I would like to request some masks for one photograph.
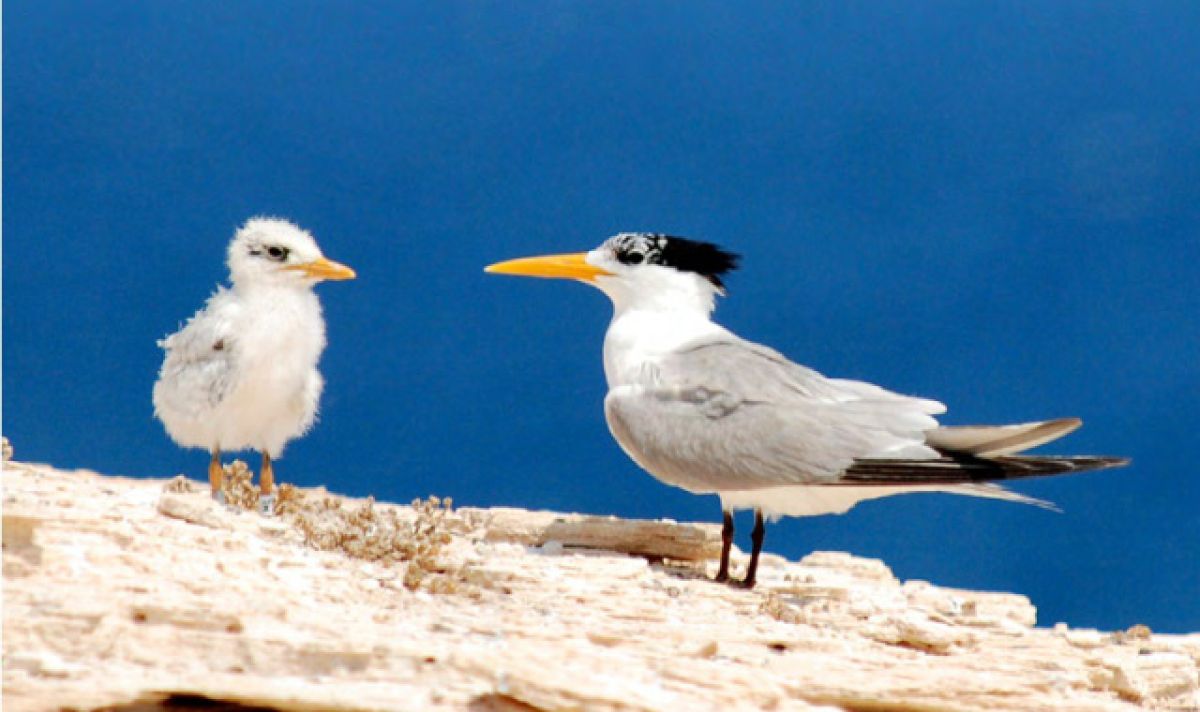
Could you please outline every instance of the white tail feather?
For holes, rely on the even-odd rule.
[[[947,426],[928,431],[926,435],[926,444],[943,452],[967,454],[979,457],[997,457],[1019,453],[1059,438],[1079,428],[1083,422],[1077,418],[1065,418],[1055,420],[998,426]]]
[[[845,513],[860,502],[883,497],[919,493],[941,493],[988,498],[1035,506],[1054,511],[1060,511],[1053,503],[1024,495],[993,484],[982,483],[947,485],[914,485],[899,487],[875,486],[805,486],[801,485],[749,490],[719,492],[723,509],[761,509],[767,518],[773,522],[782,516],[810,516]]]

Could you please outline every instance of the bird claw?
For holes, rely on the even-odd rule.
[[[261,516],[270,517],[275,515],[276,496],[273,494],[264,494],[259,496],[258,505],[258,511]]]

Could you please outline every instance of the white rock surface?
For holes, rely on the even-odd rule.
[[[917,581],[899,582],[883,563],[841,553],[817,552],[797,563],[766,555],[754,592],[710,583],[720,539],[717,527],[499,509],[454,511],[433,523],[411,507],[371,506],[320,493],[310,496],[331,511],[352,511],[362,529],[327,535],[330,551],[314,550],[294,515],[268,519],[215,506],[197,483],[116,478],[7,461],[3,474],[3,691],[6,710],[155,709],[164,701],[182,708],[212,700],[286,710],[489,710],[572,709],[601,710],[811,709],[892,710],[1055,710],[1200,709],[1200,636],[1154,635],[1140,626],[1125,633],[1035,628],[1035,608],[1024,596],[948,589]],[[422,555],[426,564],[350,557],[391,525],[438,543]]]

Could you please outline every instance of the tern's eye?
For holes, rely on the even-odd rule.
[[[287,259],[289,252],[287,248],[276,246],[271,246],[267,248],[268,257],[275,261],[281,262]]]
[[[634,265],[640,264],[644,261],[645,257],[642,253],[636,252],[628,252],[620,255],[620,261],[625,264]]]

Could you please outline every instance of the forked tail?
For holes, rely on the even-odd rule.
[[[1022,456],[1018,453],[1064,436],[1082,425],[1082,421],[1074,417],[1054,420],[998,426],[952,426],[937,428],[926,433],[926,443],[943,455],[936,459],[859,459],[843,475],[837,484],[873,486],[902,485],[942,485],[973,484],[1080,472],[1124,466],[1129,462],[1128,458],[1097,456],[1062,457],[1058,456]]]

